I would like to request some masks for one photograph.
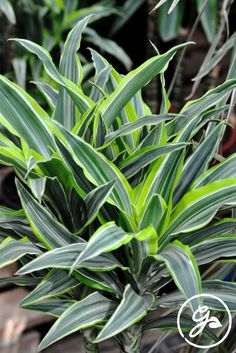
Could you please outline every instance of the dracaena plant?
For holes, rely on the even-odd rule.
[[[17,39],[18,43],[34,54],[43,62],[46,72],[58,87],[58,91],[44,82],[41,87],[49,105],[46,112],[21,88],[4,77],[0,76],[0,112],[1,132],[0,155],[1,163],[13,166],[17,175],[16,184],[23,209],[17,211],[0,207],[0,268],[19,259],[20,269],[13,277],[1,279],[2,282],[35,287],[20,304],[26,309],[42,311],[58,319],[38,347],[42,349],[72,333],[80,331],[83,335],[87,352],[97,352],[99,342],[114,337],[122,352],[139,353],[143,334],[149,330],[176,331],[176,315],[180,304],[186,299],[203,292],[217,295],[227,303],[232,312],[236,311],[236,284],[223,281],[225,274],[232,269],[236,253],[235,219],[230,216],[230,209],[236,204],[236,154],[217,163],[219,145],[224,132],[225,121],[218,118],[230,108],[226,101],[236,86],[236,80],[231,78],[199,99],[188,102],[178,115],[168,114],[169,104],[165,89],[164,73],[175,53],[187,44],[175,47],[163,54],[156,55],[125,76],[120,75],[101,55],[90,49],[96,73],[90,95],[86,96],[81,88],[82,76],[81,66],[77,54],[82,33],[89,19],[85,18],[72,29],[65,43],[58,70],[48,52],[40,46],[28,40]],[[142,99],[141,90],[155,75],[160,75],[163,97],[160,113],[154,116]],[[217,269],[217,277],[210,277],[212,263],[216,264],[223,258],[226,262]],[[184,330],[190,330],[192,326],[190,317],[186,316]],[[199,304],[197,300],[193,304],[193,309]],[[169,309],[160,313],[160,307]],[[216,338],[209,334],[208,341]]]

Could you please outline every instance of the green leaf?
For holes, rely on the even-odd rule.
[[[190,120],[197,116],[199,116],[199,112],[203,112],[207,109],[213,107],[224,98],[228,96],[230,92],[234,89],[236,85],[236,79],[232,79],[226,81],[221,85],[208,91],[206,94],[196,100],[188,101],[185,105],[180,112],[181,116],[174,121],[168,124],[168,134],[170,135],[174,134],[183,129]]]
[[[184,154],[184,150],[180,150],[172,153],[164,158],[158,161],[153,165],[151,170],[143,184],[143,186],[138,199],[137,204],[138,209],[140,210],[150,197],[155,193],[160,194],[168,205],[176,184],[180,175],[182,168]],[[177,136],[174,141],[176,143],[186,143],[190,138],[192,132],[201,119],[202,118],[196,117],[189,122],[185,127]],[[173,207],[170,204],[169,213]]]
[[[16,23],[16,19],[15,15],[14,10],[10,1],[6,0],[1,0],[0,3],[0,11],[4,13],[4,14],[7,18],[10,23],[14,25]]]
[[[46,178],[36,178],[34,179],[28,179],[28,184],[35,198],[37,198],[40,202],[41,204],[42,197],[45,192],[46,180]]]
[[[143,331],[145,332],[149,331],[158,330],[178,331],[177,324],[177,314],[170,314],[163,317],[159,317],[148,321],[143,325]],[[191,317],[186,315],[182,315],[181,318],[181,324],[183,324],[183,329],[190,332],[193,327],[193,321]]]
[[[59,247],[67,245],[71,243],[78,242],[82,242],[81,238],[77,237],[72,234],[61,224],[54,218],[51,215],[46,209],[36,202],[26,189],[17,181],[17,189],[25,212],[29,222],[35,234],[45,247],[50,250],[50,249]]]
[[[22,151],[15,146],[7,147],[1,147],[0,145],[0,160],[1,164],[8,166],[12,166],[22,174],[24,175],[26,172],[27,168],[24,156]]]
[[[125,175],[126,178],[129,178],[134,175],[138,172],[143,168],[151,163],[156,161],[159,157],[164,156],[177,150],[183,149],[187,145],[184,143],[174,143],[172,144],[171,143],[161,146],[151,146],[145,147],[135,152],[127,158],[122,160],[120,164],[120,168],[121,172]]]
[[[115,181],[111,181],[97,188],[92,191],[86,196],[84,200],[87,211],[87,217],[86,224],[83,226],[85,227],[93,221],[101,208],[107,200],[111,193],[114,187],[115,183]]]
[[[26,238],[23,238],[19,241],[15,240],[10,237],[8,237],[1,243],[0,248],[0,268],[2,268],[17,261],[19,259],[28,254],[33,255],[37,255],[41,254],[41,251]]]
[[[111,72],[112,68],[111,66],[107,66],[98,73],[97,77],[95,77],[95,81],[90,94],[90,98],[95,102],[97,102],[101,99],[102,95],[102,91],[108,80]]]
[[[69,170],[73,185],[79,195],[83,197],[93,189],[92,185],[88,179],[84,177],[83,169],[77,164],[73,158],[73,157],[70,152],[59,139],[56,138],[56,143],[61,156],[62,162],[60,159],[60,163],[62,163],[64,167],[64,169],[69,169]]]
[[[168,11],[169,5],[167,2],[158,10],[157,15],[157,24],[159,33],[163,41],[169,41],[174,39],[178,36],[182,22],[185,8],[185,4],[183,0],[182,0],[170,14],[168,14]]]
[[[52,109],[56,109],[55,108],[57,102],[58,96],[58,91],[57,91],[51,86],[47,83],[42,81],[32,81],[38,88],[42,94],[46,99],[49,105]]]
[[[168,245],[157,255],[155,257],[157,260],[165,263],[167,267],[169,272],[178,288],[184,295],[188,299],[196,295],[200,295],[202,292],[201,279],[199,270],[195,259],[191,251],[188,246],[181,244],[178,240],[173,243]],[[201,299],[197,298],[192,301],[191,306],[194,312],[200,304],[200,300]]]
[[[98,186],[102,186],[102,185],[111,181],[115,181],[115,185],[111,193],[111,198],[115,204],[123,210],[132,215],[132,211],[130,197],[131,188],[127,181],[124,177],[120,172],[117,167],[105,158],[105,156],[99,153],[90,145],[77,136],[71,134],[65,130],[61,129],[62,133],[66,140],[67,145],[75,161],[83,170],[87,178],[93,183]]]
[[[199,177],[192,186],[191,189],[196,189],[203,186],[211,183],[218,180],[221,180],[229,178],[236,177],[236,154],[232,154],[234,155],[229,156],[224,162],[220,163],[213,167],[209,169],[204,173],[199,176]]]
[[[108,127],[115,121],[120,112],[135,94],[142,88],[152,79],[158,74],[166,70],[168,64],[178,50],[191,43],[184,43],[173,48],[163,55],[159,55],[150,59],[143,64],[137,69],[132,71],[121,80],[117,87],[114,91],[108,98],[103,101],[100,108],[100,112],[103,116],[104,120]]]
[[[165,126],[163,123],[159,125],[161,126],[157,126],[153,128],[152,128],[145,138],[141,140],[139,145],[137,149],[138,150],[144,147],[155,145],[157,145],[163,143],[163,136],[165,140],[166,143],[166,131]]]
[[[152,225],[158,235],[159,233],[159,226],[163,215],[166,209],[166,205],[164,201],[160,195],[154,194],[143,207],[140,212],[138,216],[138,222],[140,230],[144,229],[151,225]],[[149,244],[150,239],[147,239],[138,243],[136,242],[137,252],[134,248],[135,260],[140,268],[141,267],[143,260],[150,255]]]
[[[216,33],[218,21],[218,3],[214,0],[209,0],[206,6],[204,11],[201,16],[201,22],[208,40],[210,43],[213,40]],[[204,0],[196,0],[198,11],[200,13],[205,3]]]
[[[214,237],[210,237],[202,240],[192,246],[191,245],[191,250],[195,257],[198,264],[200,265],[213,262],[218,259],[223,258],[236,258],[236,235],[230,234],[225,235],[219,235]]]
[[[84,299],[76,303],[67,309],[60,317],[52,327],[42,341],[38,348],[40,351],[59,340],[69,335],[82,329],[85,329],[95,325],[95,324],[102,323],[107,320],[114,310],[115,306],[113,302],[100,294],[95,292]]]
[[[21,307],[27,308],[27,306],[31,304],[35,304],[46,299],[61,295],[68,292],[80,284],[73,278],[69,277],[68,273],[60,270],[59,271],[51,270],[48,274],[37,287],[26,296],[21,302]]]
[[[203,281],[203,287],[204,293],[214,295],[223,300],[224,302],[228,307],[231,312],[236,312],[236,284],[234,283],[224,281],[216,280],[210,280],[206,281]],[[222,311],[222,305],[216,301],[215,300],[211,300],[206,298],[207,299],[206,304],[208,307],[214,309],[212,310],[217,310]]]
[[[74,304],[77,302],[73,300],[50,300],[50,301],[44,303],[30,304],[26,306],[28,307],[24,309],[42,312],[57,318],[61,316],[64,312]]]
[[[69,204],[67,197],[66,191],[56,177],[54,178],[46,178],[45,191],[43,195],[43,200],[48,202],[51,206],[61,223],[62,223],[71,231],[77,230],[74,219],[73,214],[73,210]],[[76,213],[76,217],[79,222],[81,222],[82,214],[80,218]],[[82,201],[77,193],[77,200],[82,202]]]
[[[227,306],[231,312],[236,312],[236,284],[229,282],[217,280],[202,281],[203,293],[208,294],[216,296],[224,301]],[[182,293],[178,292],[174,292],[169,294],[165,295],[158,299],[158,303],[161,307],[165,307],[169,308],[172,307],[176,307],[177,302],[179,306],[186,301]],[[203,304],[208,306],[212,310],[222,311],[224,310],[221,303],[211,298],[203,297]]]
[[[203,239],[208,237],[209,238],[212,236],[216,236],[220,234],[224,235],[223,234],[231,232],[236,228],[236,219],[232,218],[223,218],[223,219],[207,227],[188,233],[179,234],[178,239],[182,242],[193,245],[197,242],[201,241]]]
[[[21,87],[24,89],[25,89],[26,85],[26,75],[27,65],[27,61],[26,57],[18,57],[20,58],[15,58],[12,60],[12,64],[14,71],[16,79],[16,83]]]
[[[201,81],[201,79],[209,73],[213,68],[217,66],[218,63],[222,60],[224,56],[226,56],[231,49],[234,48],[235,44],[236,34],[234,33],[233,32],[232,36],[227,39],[223,45],[221,45],[219,49],[214,53],[213,54],[211,58],[202,64],[202,65],[198,73],[194,78],[193,81]]]
[[[52,268],[57,269],[61,269],[70,270],[79,255],[84,251],[86,247],[86,243],[77,243],[69,245],[49,251],[36,258],[22,267],[18,270],[17,274],[26,274],[44,269]],[[82,263],[81,266],[75,266],[78,267],[84,267],[90,270],[109,271],[118,267],[122,267],[121,263],[111,254],[102,254]]]
[[[129,101],[124,108],[120,111],[119,116],[120,121],[122,125],[126,124],[127,123],[132,122],[138,119],[138,117],[136,113],[135,108],[131,101]],[[108,95],[112,94],[122,79],[121,75],[113,68],[112,67],[111,73],[109,79],[106,84],[105,89]],[[102,56],[95,51],[91,50],[93,60],[97,75],[105,68],[109,67],[111,65]],[[133,136],[125,136],[123,139],[131,149],[135,149],[135,142],[133,138]],[[145,113],[143,114],[151,114],[150,110],[146,109]],[[101,106],[98,106],[98,110],[96,113],[99,117],[100,115],[99,111],[100,107]],[[136,93],[132,98],[134,99],[137,95]],[[104,119],[105,125],[107,125],[105,121]]]
[[[14,238],[18,240],[20,238],[24,238],[27,236],[32,243],[37,243],[37,239],[34,234],[30,227],[26,218],[23,211],[21,210],[16,212],[16,211],[11,213],[5,208],[1,207],[0,212],[0,223],[1,235],[4,235],[4,239],[10,235]]]
[[[145,116],[141,118],[134,122],[125,124],[120,128],[108,134],[105,138],[104,146],[103,147],[110,143],[119,137],[124,136],[130,134],[130,133],[142,128],[145,126],[149,126],[156,125],[164,121],[170,120],[174,118],[176,116],[173,114],[162,114],[160,115],[155,115]]]
[[[10,130],[14,134],[20,137],[27,144],[28,148],[32,149],[39,153],[45,157],[50,157],[51,153],[50,149],[54,149],[54,143],[50,132],[48,126],[50,119],[44,110],[21,88],[4,77],[0,75],[0,122]]]
[[[77,51],[79,50],[81,39],[82,34],[90,18],[89,16],[88,16],[77,24],[73,28],[68,35],[64,46],[62,55],[61,57],[59,70],[60,74],[68,79],[77,85],[81,83],[82,79],[82,69],[81,64],[77,55]],[[53,117],[56,120],[62,124],[66,129],[71,130],[74,126],[77,120],[76,113],[76,106],[73,100],[67,92],[67,90],[62,86],[60,89],[55,111]]]
[[[60,75],[55,66],[50,55],[44,48],[37,44],[28,40],[24,39],[12,39],[19,43],[25,48],[36,55],[43,62],[45,70],[50,77],[60,85],[64,87],[75,103],[78,109],[81,114],[85,113],[94,103],[86,96],[84,94],[80,88],[75,84],[71,81]]]
[[[165,202],[161,196],[157,194],[153,194],[153,195],[147,203],[148,204],[144,205],[139,215],[139,225],[140,229],[143,229],[147,227],[151,224],[155,227],[154,228],[157,232],[158,234],[158,227],[160,223],[167,206],[166,206]]]
[[[156,253],[157,249],[157,244],[156,246],[157,239],[157,235],[152,225],[136,233],[127,233],[120,227],[116,226],[114,222],[109,222],[99,227],[97,231],[93,234],[84,250],[81,253],[76,260],[71,271],[75,268],[80,265],[87,260],[92,259],[101,254],[105,252],[110,252],[128,243],[134,238],[138,240],[150,239],[150,252]]]
[[[105,291],[112,293],[117,297],[121,297],[123,292],[123,287],[119,280],[119,278],[117,274],[113,271],[107,272],[92,272],[84,268],[73,272],[73,276],[77,279],[82,283],[92,288],[93,288]]]
[[[28,166],[28,170],[35,169],[36,173],[42,176],[42,175],[46,177],[52,178],[56,177],[61,184],[65,190],[69,191],[71,187],[72,182],[71,181],[71,174],[66,167],[62,160],[57,157],[53,157],[49,159],[42,161],[32,161],[32,166]]]
[[[206,138],[199,146],[193,154],[189,157],[184,165],[181,175],[180,179],[175,189],[173,200],[173,205],[175,205],[179,200],[186,192],[195,179],[199,176],[205,171],[212,159],[216,151],[219,146],[220,141],[222,137],[223,129],[223,125],[219,124]]]
[[[94,342],[100,342],[105,340],[116,335],[131,326],[138,322],[147,315],[147,312],[151,307],[153,303],[153,299],[152,295],[148,294],[142,296],[137,294],[130,285],[127,285],[123,296],[122,300],[113,314],[99,334]]]
[[[6,285],[7,284],[13,284],[19,286],[37,286],[42,279],[40,276],[40,278],[28,276],[14,276],[10,277],[0,277],[0,284]]]
[[[222,205],[227,204],[235,204],[236,200],[236,178],[223,179],[225,180],[216,181],[210,184],[189,192],[182,198],[176,206],[171,216],[169,226],[160,241],[165,242],[171,238],[176,234],[183,232],[189,232],[200,228],[208,224]]]

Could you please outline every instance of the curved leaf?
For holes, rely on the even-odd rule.
[[[184,296],[188,299],[196,295],[200,295],[202,292],[201,279],[198,267],[195,259],[188,246],[182,244],[178,241],[173,242],[175,243],[170,244],[165,248],[157,255],[154,257],[159,261],[161,261],[165,263],[172,277],[180,291],[184,294]],[[190,303],[194,312],[200,304],[200,299],[196,298]]]
[[[102,322],[106,321],[115,309],[115,304],[110,300],[106,298],[99,293],[95,292],[84,299],[76,303],[68,308],[60,317],[52,327],[44,338],[40,344],[38,349],[42,350],[59,340],[79,330],[88,328]]]
[[[108,127],[115,121],[120,112],[135,94],[142,88],[153,78],[158,74],[162,72],[166,69],[169,62],[173,57],[178,50],[183,48],[192,43],[184,43],[173,48],[163,55],[159,55],[150,59],[143,64],[135,70],[132,71],[121,80],[117,87],[114,91],[108,98],[103,101],[100,108],[100,112],[103,116],[104,120]]]
[[[99,153],[90,145],[84,141],[79,137],[71,134],[64,129],[60,128],[66,140],[67,145],[76,163],[83,168],[85,174],[87,178],[98,186],[102,186],[102,185],[111,181],[115,181],[115,185],[111,193],[111,197],[115,204],[123,210],[132,215],[132,209],[131,205],[130,196],[131,188],[127,181],[115,165],[114,165],[109,161],[103,155]]]
[[[34,304],[29,304],[25,309],[29,310],[42,312],[57,318],[61,316],[64,312],[74,304],[77,302],[74,300],[63,300],[59,299],[61,300],[51,300],[47,302]]]
[[[10,1],[6,0],[1,0],[0,3],[0,9],[4,14],[7,18],[10,23],[14,25],[16,23],[16,19],[13,7]]]
[[[222,258],[236,258],[236,235],[230,234],[222,236],[219,235],[215,237],[210,237],[202,240],[192,246],[191,245],[191,250],[195,257],[199,265],[205,264],[207,263],[211,263],[216,260]]]
[[[50,119],[44,110],[21,88],[4,77],[0,75],[0,119],[1,123],[18,136],[27,144],[28,148],[32,149],[39,153],[45,157],[50,157],[51,153],[50,149],[56,149],[50,132],[47,125],[49,123]]]
[[[82,69],[81,64],[78,57],[76,53],[79,49],[81,40],[82,33],[84,30],[90,18],[91,17],[87,16],[75,26],[73,28],[68,35],[66,41],[64,45],[63,52],[61,57],[59,70],[60,74],[70,80],[77,85],[82,81]],[[55,111],[53,117],[56,120],[69,130],[73,128],[77,120],[76,115],[76,106],[73,100],[67,92],[67,90],[62,86],[60,89]]]
[[[28,263],[18,270],[17,274],[26,274],[44,269],[52,268],[57,269],[61,269],[70,270],[79,255],[84,251],[86,247],[86,243],[77,243],[55,249],[47,252],[36,258]],[[87,261],[82,262],[81,266],[91,270],[108,271],[118,267],[122,267],[121,263],[111,254],[103,254]],[[80,267],[79,265],[75,268]]]
[[[222,205],[227,204],[236,204],[236,178],[223,179],[225,180],[216,181],[210,184],[189,192],[180,200],[173,212],[170,219],[170,224],[166,231],[162,237],[162,241],[166,242],[168,239],[173,238],[174,234],[196,230],[208,224]]]
[[[71,271],[75,268],[80,265],[87,260],[92,259],[103,253],[112,251],[130,242],[133,238],[139,240],[143,240],[148,239],[150,242],[150,253],[156,253],[157,249],[157,235],[152,225],[150,225],[146,228],[136,233],[129,233],[125,232],[122,228],[118,227],[114,222],[110,222],[101,226],[92,236],[87,244],[85,248],[78,257],[75,262]]]
[[[222,136],[224,126],[220,123],[206,138],[199,146],[193,154],[189,157],[184,165],[181,175],[180,179],[175,189],[173,197],[173,205],[175,205],[188,189],[195,179],[203,173],[212,159],[216,151],[219,146],[220,140]]]
[[[153,301],[152,295],[148,294],[143,296],[139,295],[134,291],[130,285],[127,285],[122,300],[113,314],[99,334],[94,342],[100,342],[114,336],[123,331],[127,328],[133,325],[147,315],[147,311],[151,308]]]
[[[36,202],[26,189],[17,180],[17,189],[28,220],[35,234],[45,247],[50,250],[50,249],[59,247],[67,245],[71,243],[78,242],[83,242],[80,237],[75,236],[69,232],[66,228],[55,219],[52,216],[46,209]]]
[[[120,163],[120,168],[121,172],[125,175],[126,179],[134,175],[138,172],[143,168],[153,162],[160,157],[163,156],[167,155],[167,154],[184,148],[187,145],[184,143],[174,143],[172,144],[171,143],[161,146],[151,146],[145,147],[139,150],[131,155]]]
[[[226,233],[229,233],[236,229],[236,219],[232,218],[223,218],[223,219],[207,227],[188,233],[179,234],[178,239],[182,242],[193,245],[197,242],[197,243],[201,241],[202,239],[209,238],[213,236],[216,236],[220,234],[222,235]]]
[[[216,296],[224,301],[227,306],[231,312],[236,312],[236,284],[229,282],[217,280],[210,280],[208,281],[203,281],[202,284],[204,294],[208,294]],[[175,292],[170,294],[165,295],[158,299],[158,303],[161,307],[165,307],[169,308],[172,307],[176,307],[176,304],[181,305],[186,301],[182,293],[178,292]],[[213,310],[224,311],[221,303],[215,300],[210,298],[204,297],[203,299],[203,303]]]
[[[134,122],[124,124],[122,127],[106,135],[104,143],[105,146],[113,141],[117,138],[131,133],[145,126],[150,126],[158,124],[164,121],[170,120],[174,118],[176,116],[173,114],[161,114],[159,115],[155,115],[145,116],[141,118]],[[104,148],[104,146],[101,147]]]
[[[51,270],[48,274],[37,287],[26,296],[21,302],[21,307],[27,308],[28,305],[35,304],[46,299],[61,295],[68,292],[80,284],[73,278],[69,277],[68,273],[61,270],[57,271]]]
[[[81,114],[87,111],[92,106],[93,102],[86,96],[84,94],[80,88],[75,84],[71,81],[60,75],[55,66],[50,55],[44,48],[37,44],[31,41],[24,39],[16,39],[16,38],[12,40],[14,40],[21,44],[25,48],[29,51],[35,54],[43,63],[46,71],[50,77],[60,85],[64,87],[75,103],[77,107]]]
[[[209,184],[217,180],[222,180],[228,178],[236,177],[236,154],[233,154],[233,155],[229,157],[224,161],[211,168],[201,175],[199,177],[192,186],[191,189],[196,189],[207,184]]]
[[[30,242],[29,242],[27,238],[23,238],[19,241],[13,239],[9,237],[9,238],[5,239],[3,243],[1,243],[0,248],[0,268],[4,267],[15,262],[19,259],[28,254],[31,255],[37,255],[41,254],[41,251],[35,246]]]

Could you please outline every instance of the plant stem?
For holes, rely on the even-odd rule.
[[[99,353],[99,349],[98,344],[95,344],[91,342],[90,333],[89,331],[85,331],[81,333],[83,334],[82,335],[84,343],[84,348],[86,353]]]
[[[141,344],[142,334],[141,336],[142,325],[138,324],[132,327],[131,327],[129,331],[124,333],[120,335],[120,339],[118,340],[121,350],[122,353],[140,353],[141,348]]]

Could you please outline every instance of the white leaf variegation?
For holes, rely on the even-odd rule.
[[[90,48],[95,75],[90,85],[84,85],[80,51],[82,34],[92,42],[98,39],[98,46],[117,57],[128,66],[130,62],[124,52],[111,41],[105,41],[86,25],[100,16],[115,12],[108,1],[75,11],[71,19],[66,15],[66,23],[77,22],[65,41],[58,69],[47,49],[26,39],[16,39],[24,48],[39,58],[50,80],[43,73],[43,80],[35,83],[50,107],[45,110],[24,90],[4,77],[0,76],[0,163],[14,168],[17,190],[23,209],[18,211],[0,206],[0,268],[17,261],[20,267],[15,275],[0,279],[0,284],[14,284],[34,288],[20,304],[26,309],[50,314],[57,320],[41,342],[40,350],[77,331],[85,335],[86,351],[98,352],[97,343],[114,337],[121,352],[140,352],[142,337],[147,330],[158,330],[158,345],[172,331],[176,331],[176,308],[190,297],[204,293],[215,294],[227,304],[232,312],[236,311],[236,284],[222,281],[231,277],[236,259],[236,219],[231,215],[236,203],[236,159],[234,154],[227,158],[219,157],[219,148],[226,125],[220,117],[229,115],[230,105],[225,104],[231,94],[233,104],[236,79],[230,79],[205,93],[202,97],[187,102],[178,114],[169,114],[170,101],[166,91],[164,74],[175,54],[190,43],[184,43],[150,59],[126,75],[122,75],[99,53]],[[142,98],[142,88],[160,74],[161,94],[159,113],[154,115]],[[168,7],[174,16],[182,3],[177,0],[166,2],[158,2]],[[121,9],[128,11],[121,22],[130,15],[130,5],[139,6],[141,1],[128,0]],[[191,317],[186,313],[183,318],[183,326],[186,331],[192,330]],[[207,12],[203,15],[205,29],[210,37],[213,32],[206,20],[214,15]],[[207,328],[202,342],[216,341],[217,337]],[[169,311],[163,316],[154,316],[158,307],[165,307]],[[189,308],[195,310],[203,302],[197,298]],[[209,299],[205,304],[217,310],[222,310]],[[235,67],[232,63],[228,78],[234,77]],[[94,17],[87,16],[92,8],[95,13]],[[215,164],[215,155],[220,162]],[[168,32],[173,31],[174,22]],[[234,43],[231,38],[227,45]],[[210,267],[214,262],[214,272]],[[118,28],[115,21],[114,30]]]

